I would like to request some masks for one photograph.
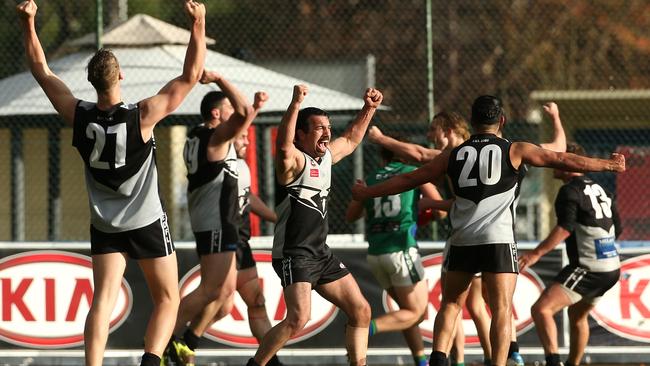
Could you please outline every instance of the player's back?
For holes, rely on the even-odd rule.
[[[140,126],[140,108],[136,105],[121,103],[106,111],[100,110],[95,103],[79,101],[75,111],[73,134],[73,144],[79,152],[84,162],[86,170],[86,183],[91,207],[91,223],[95,228],[104,232],[120,232],[147,226],[162,216],[163,210],[158,188],[158,180],[155,157],[155,141],[153,137],[148,141],[143,141]]]
[[[515,243],[514,229],[515,215],[519,181],[518,172],[512,165],[509,155],[511,142],[492,134],[476,134],[451,151],[448,164],[447,175],[456,196],[449,215],[452,228],[449,240],[451,245],[471,245],[505,243]]]

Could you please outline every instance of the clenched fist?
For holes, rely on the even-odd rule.
[[[191,0],[187,0],[185,4],[185,9],[188,14],[193,21],[197,21],[204,20],[206,12],[205,5],[196,1]]]
[[[37,7],[36,3],[32,0],[28,0],[22,2],[16,6],[16,10],[21,20],[26,21],[35,17],[37,11]]]
[[[383,99],[383,94],[377,89],[372,88],[368,88],[365,93],[364,98],[364,100],[365,106],[373,108],[377,108],[381,103]]]
[[[266,102],[267,100],[268,102],[269,97],[267,93],[263,91],[259,91],[255,93],[254,98],[253,108],[257,110],[261,109]]]
[[[295,85],[293,91],[292,103],[299,103],[299,104],[303,102],[305,97],[306,96],[308,91],[308,87],[306,85],[300,84],[299,85]]]

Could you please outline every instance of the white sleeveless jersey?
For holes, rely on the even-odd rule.
[[[519,181],[518,172],[512,165],[509,157],[510,141],[491,134],[476,134],[453,150],[449,159],[447,174],[456,197],[449,214],[452,228],[448,242],[455,246],[463,246],[487,244],[512,243],[516,242],[514,233],[516,202],[519,191]]]
[[[302,172],[295,180],[284,187],[286,196],[277,207],[278,217],[278,222],[275,228],[273,248],[273,258],[281,258],[285,256],[305,256],[319,258],[325,256],[330,252],[326,244],[328,229],[327,202],[331,183],[331,174],[332,158],[331,153],[328,149],[320,162],[304,153],[305,165]]]

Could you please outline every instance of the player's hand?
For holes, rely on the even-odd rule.
[[[361,201],[361,202],[368,198],[366,195],[367,186],[363,180],[357,179],[355,183],[352,187],[352,195],[353,199],[357,201]]]
[[[371,126],[368,130],[368,137],[371,142],[375,143],[379,143],[380,140],[384,135],[381,130],[377,127],[375,126]]]
[[[530,267],[536,263],[539,259],[541,257],[535,254],[531,251],[523,254],[519,256],[518,260],[519,270],[521,272],[525,270],[526,268]]]
[[[201,77],[198,81],[202,84],[208,84],[212,82],[216,82],[222,78],[222,75],[216,72],[204,69]]]
[[[626,169],[625,156],[622,154],[616,153],[612,153],[610,158],[611,164],[612,162],[612,167],[611,171],[618,172],[624,172]]]
[[[294,86],[293,90],[292,103],[297,103],[299,104],[303,102],[308,92],[308,88],[306,85],[300,84]]]
[[[269,97],[267,93],[263,91],[259,91],[255,93],[254,98],[253,108],[257,110],[261,109],[267,101],[268,101]]]
[[[556,103],[552,102],[550,102],[543,105],[543,109],[545,113],[546,113],[554,120],[559,118],[559,109]]]
[[[16,10],[21,20],[26,21],[34,18],[36,14],[37,10],[37,6],[34,0],[28,0],[20,3],[16,6]]]
[[[383,99],[383,94],[377,89],[372,88],[368,88],[365,93],[364,98],[364,102],[365,106],[373,108],[378,108],[381,103]]]
[[[206,12],[205,5],[196,1],[190,0],[185,1],[185,9],[189,16],[195,22],[204,20]]]

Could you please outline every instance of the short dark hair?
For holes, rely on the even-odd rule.
[[[87,79],[99,93],[107,91],[116,84],[119,79],[119,74],[120,68],[116,57],[111,50],[103,48],[96,52],[87,64]]]
[[[497,97],[489,95],[482,95],[475,99],[472,105],[471,116],[471,120],[472,124],[491,125],[498,123],[501,116],[503,116],[503,109],[501,100]]]
[[[218,108],[226,97],[225,93],[221,91],[211,91],[206,94],[203,98],[201,102],[200,109],[201,116],[205,122],[212,119],[211,111],[216,108]]]
[[[571,153],[582,156],[587,156],[585,149],[579,144],[575,142],[568,142],[566,147],[566,151],[567,153]]]
[[[321,109],[314,107],[308,107],[300,110],[298,114],[296,125],[296,130],[300,130],[305,133],[309,133],[309,125],[308,121],[309,117],[314,116],[324,116],[329,118],[329,114],[325,111]]]

